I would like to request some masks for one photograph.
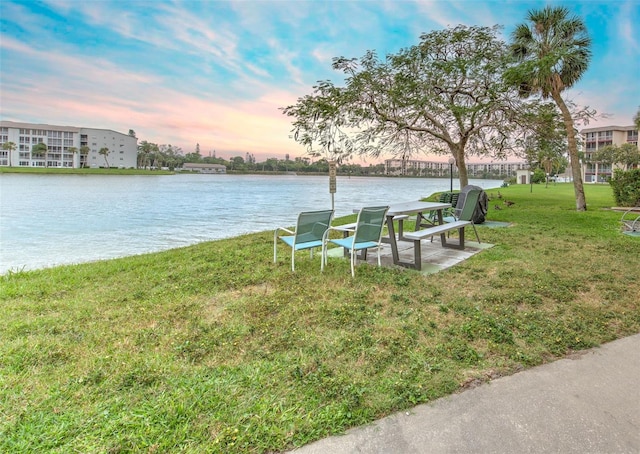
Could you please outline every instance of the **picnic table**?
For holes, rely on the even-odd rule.
[[[443,225],[443,210],[451,208],[451,203],[434,202],[411,201],[391,204],[386,216],[387,218],[388,238],[383,239],[390,244],[392,252],[393,263],[400,266],[420,270],[421,268],[421,263],[402,261],[400,259],[398,249],[398,241],[409,241],[404,238],[403,220],[406,215],[416,215],[416,231],[425,226]],[[396,235],[394,224],[394,217],[398,217],[398,234]],[[432,220],[424,215],[431,212],[435,212],[436,216]],[[444,247],[445,243],[444,238],[441,238]]]

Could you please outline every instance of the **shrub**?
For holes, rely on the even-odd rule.
[[[534,170],[534,174],[532,177],[532,182],[535,184],[545,183],[546,181],[546,174],[543,169],[538,168]]]
[[[625,207],[640,206],[640,169],[632,169],[625,172],[617,168],[614,172],[614,176],[609,181],[612,188],[616,205]]]

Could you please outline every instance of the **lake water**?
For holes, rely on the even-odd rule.
[[[0,174],[0,275],[10,271],[29,270],[64,264],[79,263],[157,251],[295,224],[298,211],[332,208],[328,176],[300,176],[214,175],[186,174],[149,176]],[[363,206],[415,200],[449,189],[449,179],[351,177],[338,177],[333,201],[337,216],[346,215]],[[469,180],[474,184],[486,189],[500,187],[502,180]],[[454,180],[454,189],[458,189],[458,182]]]

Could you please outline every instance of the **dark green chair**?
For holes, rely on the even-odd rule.
[[[455,219],[455,211],[457,203],[459,197],[459,193],[444,192],[440,194],[438,202],[443,203],[447,203],[451,204],[451,207],[442,211],[444,218],[445,222],[450,222]],[[436,211],[431,211],[428,216],[428,221],[434,224],[436,223]]]
[[[478,208],[478,203],[482,190],[473,189],[468,192],[464,201],[464,204],[460,210],[458,215],[456,221],[466,221],[470,222],[476,236],[478,243],[480,243],[480,239],[473,220],[475,212]]]

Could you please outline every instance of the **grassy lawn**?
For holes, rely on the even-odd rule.
[[[334,260],[321,275],[317,253],[312,261],[304,250],[296,259],[296,274],[291,273],[287,248],[282,244],[277,265],[272,263],[272,231],[146,255],[32,272],[16,272],[0,277],[0,452],[269,452],[289,449],[403,409],[621,337],[640,332],[640,239],[620,234],[620,213],[604,209],[614,205],[609,185],[586,186],[589,212],[576,213],[572,184],[553,185],[519,186],[487,191],[492,198],[488,219],[513,223],[510,228],[478,228],[482,240],[496,245],[457,266],[433,275],[360,265],[351,279],[348,261]]]

